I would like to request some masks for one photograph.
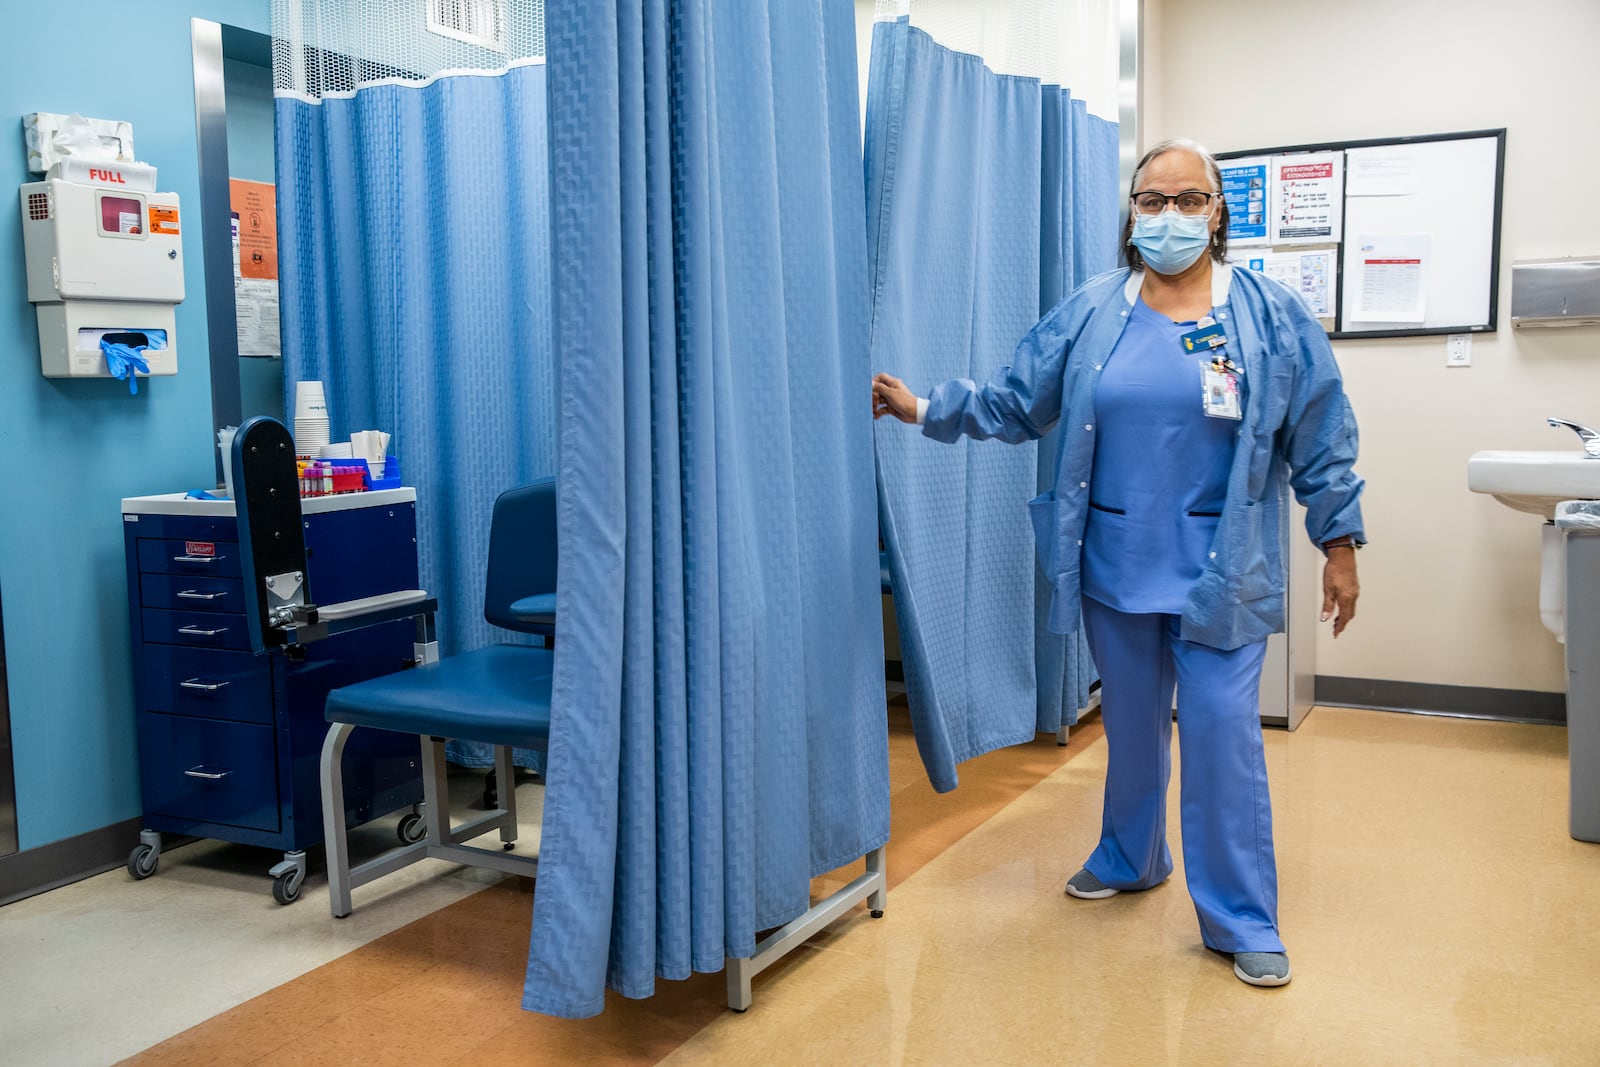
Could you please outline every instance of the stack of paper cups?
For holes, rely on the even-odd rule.
[[[294,436],[297,454],[304,456],[316,456],[330,440],[330,425],[323,383],[319,381],[301,381],[296,384],[296,400],[294,414]]]

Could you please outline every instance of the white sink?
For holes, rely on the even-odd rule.
[[[1491,495],[1509,508],[1542,516],[1546,520],[1553,519],[1556,506],[1562,501],[1576,499],[1600,499],[1600,458],[1591,458],[1580,448],[1558,451],[1482,451],[1474,453],[1468,460],[1468,486],[1470,490]]]

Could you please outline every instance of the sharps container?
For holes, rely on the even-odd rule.
[[[1575,839],[1600,843],[1600,501],[1578,500],[1558,504],[1554,521],[1564,535],[1566,573],[1565,648],[1567,675],[1567,724],[1569,748],[1569,833]]]

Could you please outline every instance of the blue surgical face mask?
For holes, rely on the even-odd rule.
[[[1155,216],[1135,214],[1133,231],[1130,242],[1140,253],[1147,266],[1163,275],[1175,275],[1187,269],[1204,254],[1210,242],[1209,215],[1185,216],[1170,210]]]

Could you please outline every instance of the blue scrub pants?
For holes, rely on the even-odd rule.
[[[1205,946],[1223,952],[1284,952],[1277,928],[1277,885],[1270,805],[1258,705],[1265,641],[1227,652],[1180,639],[1177,614],[1125,614],[1085,596],[1082,604],[1087,640],[1102,681],[1102,718],[1108,744],[1102,839],[1084,867],[1107,886],[1123,890],[1144,890],[1165,881],[1174,867],[1166,840],[1166,793],[1171,770],[1172,699],[1176,685],[1181,753],[1181,817],[1186,876]]]

